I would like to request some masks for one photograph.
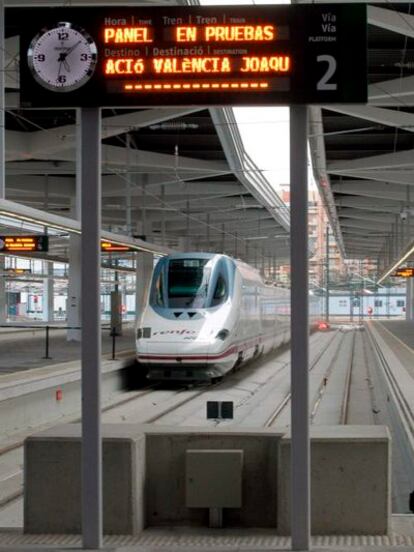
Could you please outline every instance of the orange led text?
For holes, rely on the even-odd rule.
[[[290,56],[242,56],[242,65],[240,69],[241,72],[288,72],[290,69]]]
[[[187,57],[179,58],[175,57],[171,58],[168,57],[164,58],[155,58],[152,60],[155,73],[181,74],[182,73],[226,73],[232,71],[230,60],[228,57]]]
[[[117,59],[109,58],[105,61],[104,72],[107,75],[113,75],[136,74],[142,74],[144,71],[144,60],[141,58],[123,58]]]
[[[231,42],[256,41],[270,41],[275,39],[276,33],[276,28],[272,25],[216,25],[212,26],[207,26],[203,28],[204,36],[204,40],[208,42],[225,41]]]
[[[153,42],[149,27],[105,27],[104,32],[104,42],[108,44],[111,43],[117,44],[122,43],[149,43]]]
[[[185,92],[190,90],[198,92],[204,92],[215,91],[218,89],[225,91],[240,91],[242,92],[247,90],[251,91],[267,89],[269,88],[269,82],[246,82],[231,81],[227,82],[186,82],[180,83],[176,82],[168,83],[154,83],[124,84],[124,90],[130,92],[166,91],[167,92]]]

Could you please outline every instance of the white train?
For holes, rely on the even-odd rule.
[[[221,254],[203,253],[186,253],[168,256],[161,259],[155,268],[147,302],[137,332],[137,362],[148,370],[148,378],[155,380],[210,381],[219,378],[248,360],[270,351],[288,340],[290,335],[290,290],[265,285],[257,270],[244,263]]]

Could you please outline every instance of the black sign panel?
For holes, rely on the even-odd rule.
[[[126,245],[119,244],[107,241],[108,240],[101,240],[101,252],[106,252],[110,253],[113,252],[130,252],[136,250],[131,247]]]
[[[47,235],[10,235],[6,236],[0,236],[0,252],[11,252],[15,253],[22,252],[44,252],[48,251],[48,241],[49,239]]]
[[[396,277],[409,278],[414,277],[414,267],[399,267],[401,268],[397,268],[393,274],[391,274],[391,277]]]
[[[257,105],[366,102],[367,97],[366,68],[366,6],[361,4],[320,4],[314,5],[174,7],[153,7],[17,8],[6,8],[7,35],[20,34],[21,64],[20,88],[22,107],[60,106],[65,107],[90,106],[115,107],[173,105]]]

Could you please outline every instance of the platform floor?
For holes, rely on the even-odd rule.
[[[273,531],[261,530],[226,529],[181,529],[147,529],[139,536],[108,536],[104,538],[104,550],[115,552],[198,552],[262,552],[284,550],[289,550],[291,546],[290,538],[277,536]],[[385,552],[391,551],[412,552],[414,548],[414,515],[397,516],[393,516],[393,532],[388,536],[312,536],[312,551],[317,552]],[[71,535],[24,535],[19,531],[0,531],[0,552],[56,552],[82,550],[81,536]]]
[[[392,333],[402,342],[409,348],[414,349],[414,321],[398,320],[385,320],[380,322],[386,329]]]
[[[50,329],[49,340],[49,358],[45,359],[45,328],[30,330],[16,329],[12,332],[7,328],[0,328],[0,374],[12,373],[71,361],[80,360],[81,352],[81,342],[67,341],[65,329]],[[135,331],[134,324],[124,325],[122,336],[116,336],[116,351],[129,350],[135,350]],[[109,328],[103,326],[102,333],[102,354],[110,354],[112,350],[112,339]]]

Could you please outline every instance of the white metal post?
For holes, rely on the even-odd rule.
[[[82,423],[82,525],[83,545],[85,549],[101,549],[103,528],[102,517],[102,451],[101,428],[101,331],[100,308],[100,242],[101,220],[101,145],[100,108],[82,108],[81,114],[82,180],[81,205],[81,219],[82,229],[81,252],[82,263],[81,270],[82,300]]]
[[[310,455],[309,422],[308,344],[309,334],[308,309],[308,216],[307,151],[307,106],[295,106],[290,108],[290,157],[291,241],[291,435],[291,530],[293,550],[309,550],[310,544]]]

